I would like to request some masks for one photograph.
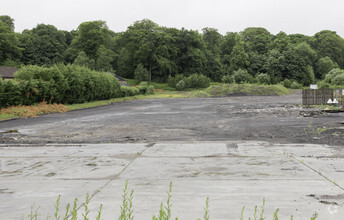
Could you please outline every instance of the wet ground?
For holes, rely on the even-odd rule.
[[[0,143],[32,143],[36,144],[57,143],[147,143],[161,141],[203,141],[254,140],[267,141],[275,143],[310,143],[336,145],[342,145],[344,136],[344,113],[330,113],[322,114],[318,111],[312,114],[312,109],[307,109],[300,107],[301,101],[301,94],[287,96],[251,97],[246,96],[240,97],[170,99],[141,100],[119,103],[101,107],[64,113],[44,115],[36,118],[19,119],[0,123]]]
[[[262,206],[262,198],[266,199],[265,213],[269,220],[278,207],[280,219],[290,219],[290,214],[296,219],[308,219],[315,211],[319,213],[319,219],[334,220],[341,219],[344,215],[344,129],[342,113],[326,114],[300,106],[301,98],[298,93],[290,96],[274,97],[231,97],[196,99],[175,99],[141,100],[119,103],[101,107],[58,114],[49,114],[38,117],[0,122],[0,207],[0,219],[18,219],[29,214],[33,202],[38,208],[42,220],[55,212],[54,204],[58,195],[62,195],[61,207],[73,202],[76,196],[81,202],[87,193],[91,194],[90,208],[93,218],[100,204],[104,205],[104,219],[115,219],[119,216],[122,200],[121,196],[125,181],[129,179],[129,188],[134,190],[134,211],[135,219],[151,219],[153,214],[158,214],[160,203],[166,200],[169,183],[173,182],[172,200],[173,204],[172,215],[181,219],[191,219],[202,218],[206,197],[210,198],[210,219],[239,219],[241,210],[245,204],[245,219],[253,213],[255,205]]]

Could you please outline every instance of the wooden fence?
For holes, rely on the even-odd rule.
[[[302,104],[305,105],[326,105],[329,99],[334,100],[335,98],[338,102],[337,106],[338,105],[344,105],[344,89],[310,89],[306,90],[302,90]]]

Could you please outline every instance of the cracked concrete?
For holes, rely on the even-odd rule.
[[[291,214],[296,219],[308,219],[315,211],[319,213],[319,219],[334,220],[341,219],[344,215],[344,153],[341,147],[311,144],[279,144],[267,142],[246,141],[225,141],[221,142],[168,142],[125,144],[35,145],[0,145],[0,219],[19,219],[30,214],[30,207],[34,202],[39,208],[42,220],[54,214],[54,204],[58,195],[61,195],[61,207],[73,202],[76,196],[79,200],[79,205],[84,199],[87,192],[91,195],[90,208],[92,220],[100,204],[104,205],[103,219],[116,219],[120,213],[122,190],[127,179],[129,183],[129,189],[134,189],[134,214],[136,219],[151,219],[153,214],[157,214],[161,202],[166,202],[169,181],[173,182],[172,199],[172,215],[181,219],[194,219],[202,217],[206,198],[210,197],[210,219],[239,219],[242,207],[245,206],[245,217],[252,216],[255,205],[262,206],[262,198],[266,199],[265,213],[269,220],[276,208],[280,208],[279,215],[280,219],[289,219]]]

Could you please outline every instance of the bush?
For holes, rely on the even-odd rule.
[[[267,85],[271,83],[271,80],[269,75],[267,74],[262,74],[264,73],[257,75],[257,79],[260,85],[261,84]]]
[[[138,95],[140,94],[140,90],[139,89],[135,87],[121,86],[121,95],[122,97],[133,96]]]
[[[140,94],[148,95],[150,94],[154,94],[154,87],[153,85],[149,85],[149,83],[147,82],[141,82],[137,87],[139,90]]]
[[[336,76],[332,79],[332,83],[335,85],[343,85],[344,87],[344,73],[341,74]]]
[[[291,89],[301,89],[304,87],[302,85],[297,82],[293,82],[290,86]]]
[[[90,101],[101,100],[119,97],[123,94],[119,82],[110,74],[91,70],[86,67],[82,67],[75,65],[60,65],[56,65],[49,68],[36,66],[23,66],[15,75],[15,80],[1,82],[0,99],[1,107],[23,104],[24,105],[30,105],[41,102],[47,101],[53,103],[69,103],[67,104],[80,103]]]
[[[180,80],[177,84],[176,86],[176,90],[181,91],[185,89],[186,88],[186,84],[184,80]]]
[[[235,71],[233,75],[234,82],[238,84],[249,83],[253,82],[252,81],[251,76],[247,71],[248,70],[244,70],[240,69],[236,71]]]
[[[322,88],[330,88],[330,84],[325,82],[324,79],[323,81],[319,81],[317,84],[319,89]]]
[[[333,79],[338,76],[342,74],[344,74],[344,70],[343,70],[336,68],[334,69],[332,69],[329,73],[325,75],[325,79],[324,80],[326,83],[333,84]]]
[[[187,86],[187,88],[205,88],[210,86],[210,79],[207,77],[201,74],[193,74],[189,76],[185,79],[185,82]]]
[[[230,84],[234,83],[234,79],[233,76],[228,74],[229,75],[224,75],[222,78],[222,82],[226,84]]]
[[[302,85],[297,82],[296,80],[292,79],[286,79],[280,83],[282,84],[282,85],[287,88],[297,89],[299,88],[292,88],[293,83],[294,85],[294,87],[299,87],[299,85],[300,85],[302,89]]]
[[[168,77],[168,85],[171,87],[176,88],[177,83],[181,81],[182,79],[185,83],[186,77],[184,75],[180,74],[176,74],[175,77],[172,77],[170,74]]]
[[[178,74],[174,77],[173,78],[170,74],[168,77],[168,84],[170,87],[177,88],[177,84],[183,81],[178,87],[179,89],[176,90],[183,90],[189,88],[205,88],[210,86],[210,79],[207,77],[201,74],[193,74],[187,77],[184,76],[180,74]],[[184,83],[185,85],[182,84]]]

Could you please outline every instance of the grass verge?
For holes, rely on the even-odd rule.
[[[6,120],[14,118],[27,117],[35,117],[40,114],[43,114],[55,112],[66,112],[68,111],[68,107],[64,105],[60,104],[47,104],[46,102],[42,102],[35,105],[27,106],[20,105],[18,106],[11,106],[7,108],[2,108],[0,111],[0,120]]]
[[[205,90],[209,95],[214,96],[219,96],[238,95],[259,96],[263,96],[284,95],[288,95],[292,93],[288,90],[288,89],[281,85],[267,85],[247,84],[222,84],[218,85],[214,85],[209,87]]]

